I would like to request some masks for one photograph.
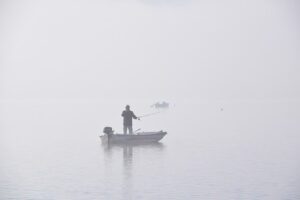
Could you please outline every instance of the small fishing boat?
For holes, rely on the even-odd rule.
[[[164,131],[150,132],[139,132],[132,134],[114,134],[112,128],[110,127],[105,127],[103,132],[105,133],[104,135],[100,136],[102,143],[133,143],[137,144],[144,143],[152,143],[160,141],[160,140],[168,133]]]
[[[150,106],[153,107],[157,109],[163,108],[164,109],[170,108],[169,107],[169,103],[165,102],[159,103],[161,102],[157,102],[154,104]]]

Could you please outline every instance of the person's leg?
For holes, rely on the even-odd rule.
[[[123,134],[125,134],[126,136],[127,132],[127,126],[125,125],[123,125]]]
[[[129,134],[133,134],[132,126],[128,126],[129,132]]]

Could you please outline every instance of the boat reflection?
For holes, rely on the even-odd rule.
[[[143,153],[143,151],[145,151],[150,152],[147,150],[152,150],[155,152],[159,151],[163,151],[164,148],[164,144],[157,142],[158,143],[140,144],[102,144],[102,146],[104,149],[105,154],[112,159],[113,155],[114,154],[120,151],[121,148],[123,152],[123,159],[124,167],[128,167],[127,166],[132,164],[133,157],[134,151],[141,153]]]
[[[123,171],[116,172],[123,174],[123,178],[122,187],[123,194],[122,195],[123,199],[134,199],[133,195],[134,185],[134,172],[139,169],[135,169],[135,163],[142,163],[145,158],[154,156],[153,154],[160,156],[162,155],[165,148],[164,144],[157,142],[159,143],[139,144],[111,144],[101,145],[104,149],[105,157],[107,157],[106,162],[119,162],[122,158],[123,167]],[[136,160],[133,158],[136,154]],[[111,164],[105,163],[109,165]],[[109,171],[111,170],[106,170]]]
[[[110,143],[105,143],[107,144],[102,143],[102,147],[103,147],[105,151],[108,151],[119,148],[129,148],[146,149],[162,149],[164,148],[164,144],[160,142],[154,142],[152,143],[141,143],[143,144],[135,143],[126,143],[122,144],[116,143],[118,144]]]

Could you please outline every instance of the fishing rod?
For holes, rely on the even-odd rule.
[[[154,115],[161,113],[163,111],[159,111],[157,112],[151,113],[140,116],[137,118],[142,118]]]
[[[135,133],[140,130],[142,129],[140,128],[134,131],[134,133]]]

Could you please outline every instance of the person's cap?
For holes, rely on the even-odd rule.
[[[126,108],[130,108],[130,106],[128,105],[126,105]]]

